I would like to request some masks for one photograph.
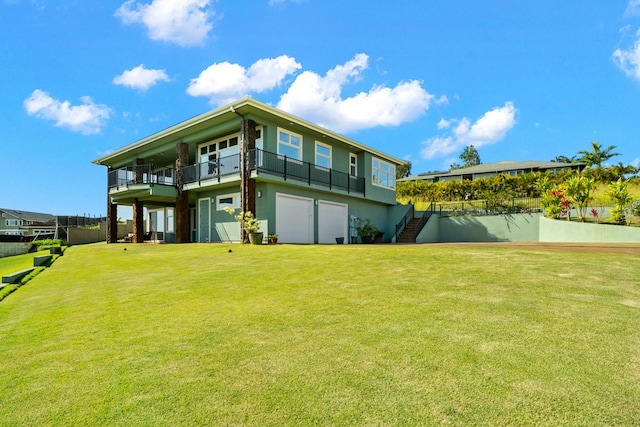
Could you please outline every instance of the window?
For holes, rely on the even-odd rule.
[[[278,129],[278,154],[294,159],[298,160],[302,160],[302,138],[301,136],[282,129]]]
[[[349,157],[349,172],[351,176],[357,176],[357,158],[356,154],[350,152]]]
[[[391,164],[381,160],[374,158],[372,160],[372,183],[375,185],[393,189],[395,189],[395,166]]]
[[[328,145],[318,142],[316,142],[315,149],[315,164],[320,167],[330,169],[332,164],[331,157],[332,147]]]
[[[18,226],[20,225],[20,221],[16,219],[6,219],[5,222],[6,226]]]
[[[236,209],[241,207],[240,193],[230,194],[222,195],[218,196],[216,202],[217,206],[217,210],[221,211],[228,207],[231,208]]]

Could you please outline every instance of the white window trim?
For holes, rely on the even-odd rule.
[[[352,176],[357,177],[358,175],[358,159],[356,154],[354,153],[349,153],[349,175]],[[352,165],[355,169],[353,174],[351,174],[351,169]],[[353,159],[356,161],[353,163],[351,163],[351,159]]]
[[[396,179],[395,175],[396,171],[396,166],[393,164],[385,161],[378,158],[372,157],[372,169],[371,176],[372,184],[375,186],[387,189],[396,189]],[[390,179],[392,180],[393,184],[392,186],[380,184],[374,180],[374,171],[377,169],[373,166],[375,161],[377,161],[379,165],[384,164],[388,165]],[[380,167],[377,168],[378,176],[380,176]]]
[[[239,191],[238,193],[235,193],[220,195],[216,197],[216,209],[217,211],[221,211],[225,209],[226,207],[230,207],[233,209],[239,209],[241,206],[241,199]],[[221,206],[220,201],[221,199],[225,199],[228,198],[232,198],[233,202],[232,202],[231,206]]]
[[[276,140],[277,146],[277,151],[278,155],[285,155],[280,153],[280,144],[285,145],[291,148],[299,151],[299,158],[295,159],[290,157],[286,157],[289,159],[301,161],[303,160],[303,145],[304,143],[302,135],[295,133],[283,128],[278,127],[277,130]],[[292,136],[297,137],[300,141],[300,145],[299,147],[295,145],[280,140],[280,132],[287,134],[291,137]]]
[[[315,157],[314,161],[317,168],[324,169],[331,169],[332,167],[332,146],[329,145],[318,141],[315,141]],[[327,148],[329,151],[328,157],[323,154],[318,153],[318,147],[322,147]],[[319,157],[324,159],[328,159],[328,164],[329,162],[328,168],[327,166],[319,165],[318,163],[318,159]]]

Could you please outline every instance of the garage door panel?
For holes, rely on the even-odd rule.
[[[327,244],[336,243],[336,237],[344,237],[348,243],[348,205],[325,201],[319,201],[318,206],[318,242]]]
[[[313,243],[314,220],[313,213],[313,199],[304,198],[280,194],[276,194],[276,231],[279,235],[278,240],[283,243],[289,243],[308,244]]]

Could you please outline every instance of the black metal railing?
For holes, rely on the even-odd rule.
[[[271,152],[256,149],[249,152],[248,161],[249,169],[268,174],[279,176],[286,180],[293,180],[345,191],[349,193],[353,193],[365,195],[365,179],[332,169],[291,158]],[[140,166],[128,166],[109,172],[108,181],[109,188],[125,186],[136,184],[153,184],[176,185],[176,168],[156,168],[152,165],[142,165]],[[235,154],[214,160],[186,166],[181,169],[182,179],[183,184],[213,180],[220,182],[221,178],[240,174],[240,154]]]
[[[355,193],[365,195],[365,178],[352,176],[346,173],[323,167],[307,162],[302,161],[278,154],[257,149],[249,153],[249,167],[261,172],[279,176],[286,180],[294,180],[316,185],[325,186],[331,189],[339,189],[351,193]]]
[[[400,221],[396,224],[395,229],[395,236],[396,242],[400,235],[406,228],[407,226],[414,217],[415,213],[415,205],[411,204],[407,212]]]
[[[108,187],[110,188],[140,184],[157,184],[174,186],[176,182],[175,168],[168,167],[160,168],[153,165],[138,165],[134,166],[128,166],[113,170],[108,173]]]
[[[207,180],[215,180],[220,181],[222,177],[240,174],[240,154],[234,154],[234,155],[223,157],[219,159],[200,163],[183,167],[181,171],[183,184],[187,184],[195,182],[199,182]]]
[[[440,216],[462,216],[466,215],[473,216],[499,215],[525,213],[538,213],[543,211],[539,198],[521,198],[519,199],[491,200],[476,200],[456,202],[437,202],[436,210]]]
[[[426,210],[422,214],[419,218],[419,220],[412,225],[413,229],[407,230],[407,227],[409,227],[411,222],[415,217],[415,206],[411,204],[410,208],[401,220],[396,224],[396,228],[395,241],[397,242],[401,234],[406,230],[410,232],[415,236],[417,236],[424,226],[429,218],[434,212],[434,205],[430,204]]]

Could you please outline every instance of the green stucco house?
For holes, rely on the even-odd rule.
[[[338,134],[250,98],[245,98],[175,125],[96,159],[93,163],[107,167],[108,181],[108,242],[116,242],[117,206],[127,205],[133,207],[134,232],[132,238],[133,242],[141,242],[150,236],[165,242],[225,242],[241,240],[241,227],[224,209],[230,207],[237,211],[252,211],[260,221],[264,235],[278,233],[280,243],[336,243],[336,237],[343,237],[346,244],[353,240],[355,220],[367,218],[384,233],[384,241],[392,241],[395,231],[395,223],[405,214],[396,210],[395,169],[402,161]]]

